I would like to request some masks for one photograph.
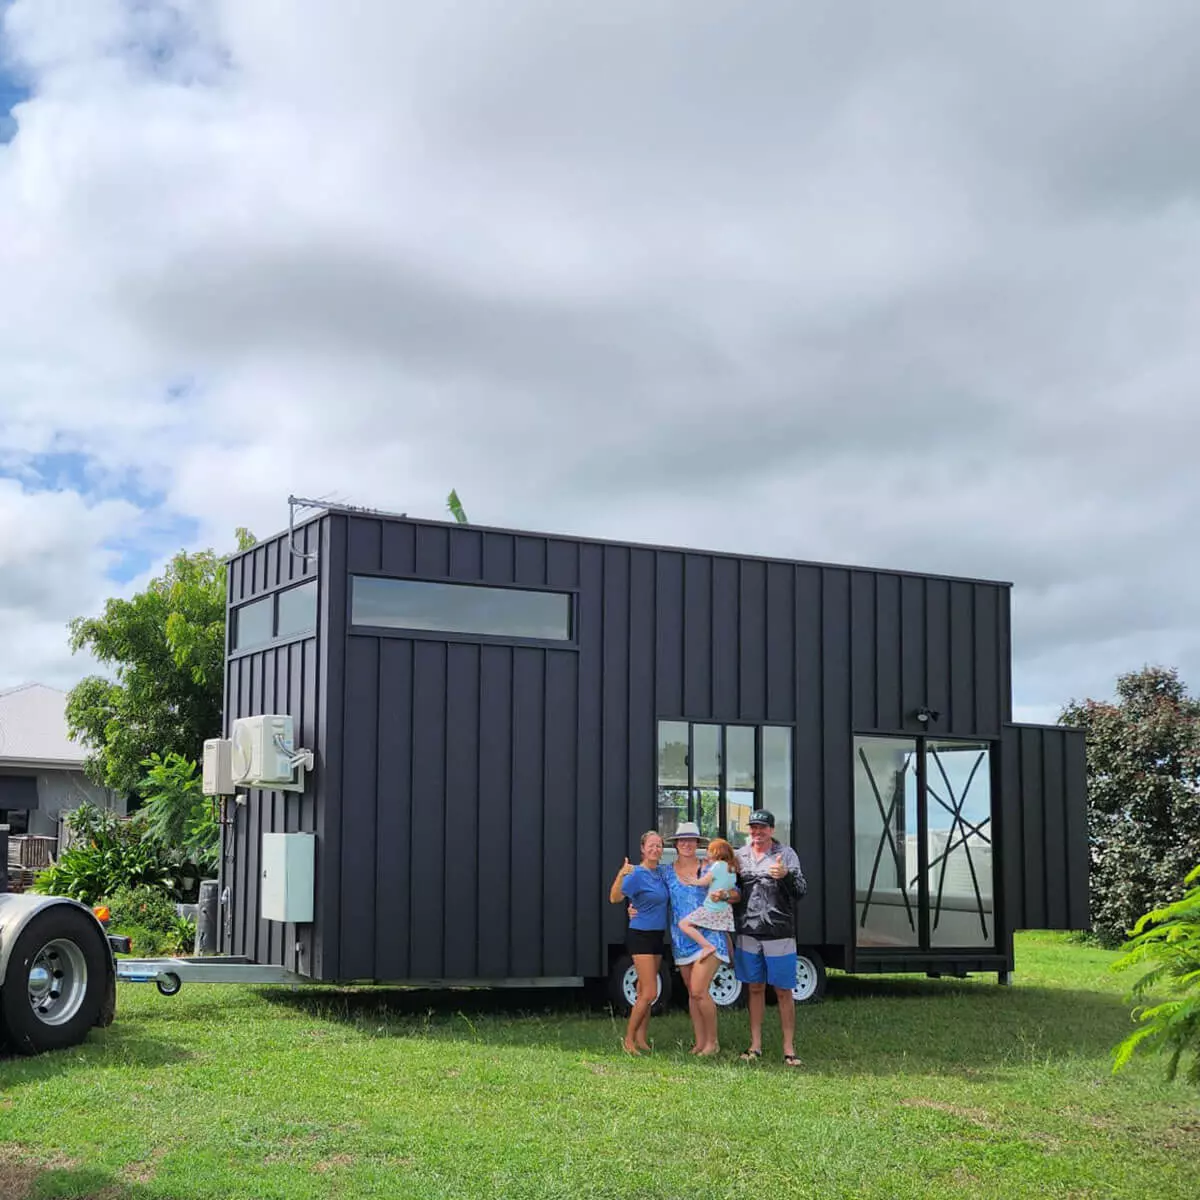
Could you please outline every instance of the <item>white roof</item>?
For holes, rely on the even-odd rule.
[[[69,768],[81,768],[86,756],[85,748],[70,738],[66,718],[67,692],[38,683],[28,683],[0,692],[0,765],[7,763],[46,763]]]

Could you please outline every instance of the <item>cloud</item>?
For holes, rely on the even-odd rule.
[[[374,0],[360,4],[103,0],[19,0],[4,11],[4,56],[31,89],[0,152],[0,471],[22,485],[0,490],[0,517],[45,523],[88,580],[76,589],[31,546],[10,561],[13,595],[41,594],[74,611],[128,582],[179,541],[228,547],[235,525],[279,529],[289,491],[437,515],[453,483],[476,521],[1013,580],[1017,705],[1043,714],[1074,695],[1107,693],[1115,674],[1153,659],[1176,664],[1200,688],[1200,642],[1188,600],[1200,578],[1188,550],[1200,512],[1196,480],[1200,228],[1195,5],[1167,0],[1135,15],[1126,4],[1067,2],[1047,10],[965,7],[618,0],[594,12],[530,0],[475,11]],[[9,637],[32,648],[0,673],[66,677],[79,666],[16,605],[4,617]],[[106,553],[118,504],[135,541]],[[82,518],[68,551],[62,505]]]

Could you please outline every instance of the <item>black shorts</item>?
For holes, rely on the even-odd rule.
[[[663,955],[665,948],[665,930],[648,930],[629,928],[627,932],[625,942],[626,949],[630,955]]]

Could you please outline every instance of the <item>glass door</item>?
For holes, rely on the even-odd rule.
[[[992,835],[991,743],[970,740],[863,736],[855,739],[854,810],[854,852],[857,946],[865,948],[981,948],[995,945]]]

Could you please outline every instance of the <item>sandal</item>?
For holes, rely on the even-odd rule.
[[[739,1056],[740,1061],[750,1062],[762,1057],[762,1051],[749,1048]]]
[[[803,1064],[801,1059],[798,1056],[794,1055],[783,1055],[783,1064],[788,1067],[801,1067]]]

